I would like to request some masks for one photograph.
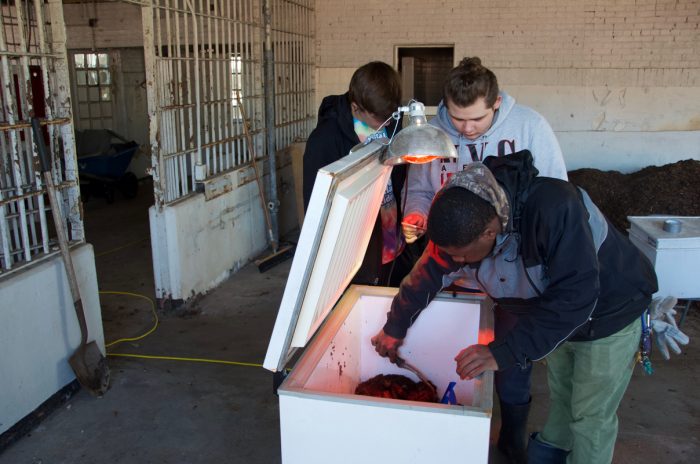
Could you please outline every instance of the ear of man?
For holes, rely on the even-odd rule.
[[[494,215],[490,222],[486,226],[484,230],[480,236],[487,239],[492,240],[490,239],[495,239],[498,234],[501,233],[502,226],[500,220],[497,215]]]

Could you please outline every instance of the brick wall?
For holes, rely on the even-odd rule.
[[[394,63],[395,46],[454,43],[455,59],[476,54],[493,69],[504,83],[578,85],[591,79],[611,84],[700,86],[700,2],[693,0],[535,0],[516,1],[471,0],[414,1],[410,0],[349,2],[345,0],[316,1],[317,35],[317,65],[322,68],[355,67],[372,59]]]
[[[67,33],[67,48],[74,49],[136,47],[143,47],[143,35],[142,30],[141,7],[133,4],[115,2],[113,3],[96,2],[94,3],[64,4],[64,15]],[[94,27],[89,26],[90,19],[96,19]]]
[[[382,60],[397,67],[397,47],[454,45],[455,65],[463,56],[480,56],[483,63],[495,72],[502,88],[541,113],[550,121],[561,143],[568,168],[591,167],[629,171],[653,164],[663,164],[689,158],[700,159],[700,36],[700,0],[472,0],[378,1],[318,0],[316,4],[316,94],[318,103],[324,95],[344,92],[355,68],[371,60]]]

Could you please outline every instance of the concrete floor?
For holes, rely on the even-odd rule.
[[[0,453],[0,464],[165,463],[211,463],[220,462],[262,464],[281,463],[277,398],[272,392],[272,375],[263,368],[207,363],[111,357],[112,387],[104,397],[95,398],[80,390],[28,434]],[[291,262],[287,261],[260,275],[255,266],[248,266],[179,314],[159,314],[160,322],[156,331],[140,341],[124,343],[110,349],[114,352],[262,363]],[[614,463],[688,463],[700,461],[700,397],[694,392],[700,382],[700,311],[692,309],[683,329],[692,340],[682,355],[665,362],[655,357],[655,374],[646,377],[638,367],[619,411],[620,427]],[[153,199],[146,182],[137,198],[130,201],[119,197],[110,205],[95,197],[85,204],[87,240],[95,247],[100,290],[135,293],[153,298],[154,292],[151,263],[147,208]],[[152,326],[151,305],[146,299],[124,295],[101,294],[106,341],[142,334]],[[547,393],[544,365],[535,365],[532,412],[529,428],[537,431],[546,419]],[[498,411],[492,422],[492,443],[498,432]],[[493,446],[490,463],[505,462]]]

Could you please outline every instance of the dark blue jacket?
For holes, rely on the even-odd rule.
[[[503,234],[499,235],[492,253],[480,263],[462,268],[464,272],[479,283],[482,289],[504,309],[518,314],[518,323],[506,335],[490,343],[489,347],[501,369],[515,365],[526,366],[529,361],[543,358],[564,341],[582,341],[599,339],[616,333],[641,315],[657,288],[656,276],[652,265],[640,251],[604,217],[585,192],[572,184],[558,179],[538,177],[529,152],[524,151],[507,157],[491,158],[485,162],[507,194],[513,216]],[[431,242],[413,270],[404,280],[392,306],[384,331],[394,337],[403,338],[412,322],[441,288],[443,275],[456,271],[461,267]]]

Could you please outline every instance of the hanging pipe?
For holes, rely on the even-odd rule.
[[[272,45],[272,25],[271,0],[264,0],[263,5],[264,43],[263,65],[264,79],[265,121],[267,149],[269,168],[269,189],[270,193],[267,206],[270,212],[271,225],[273,238],[273,243],[279,243],[278,230],[278,210],[279,204],[277,192],[276,165],[275,122],[274,65],[274,55]]]

